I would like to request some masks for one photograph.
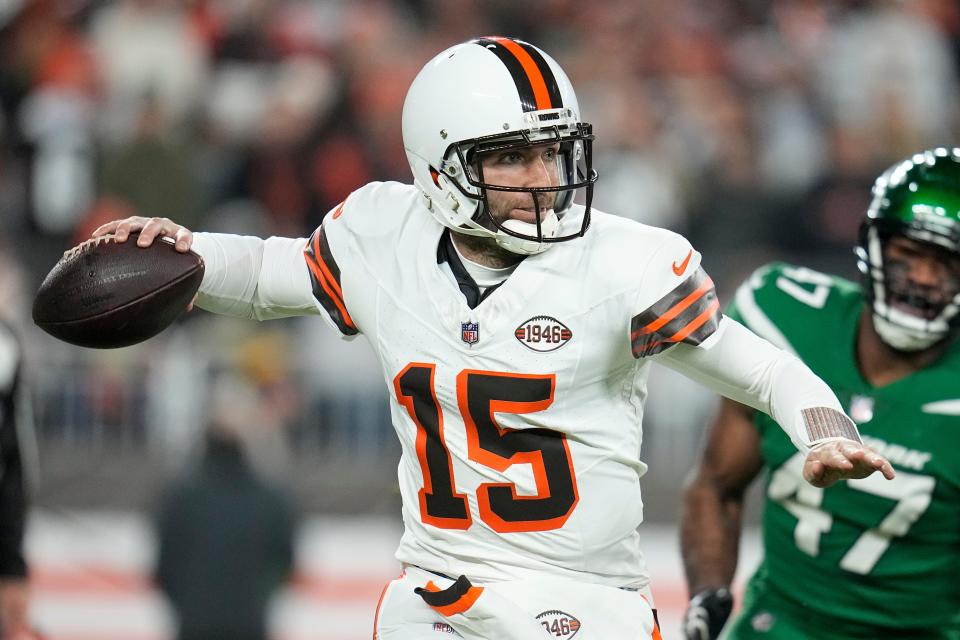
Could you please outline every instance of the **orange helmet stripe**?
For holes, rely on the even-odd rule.
[[[527,112],[548,109],[558,109],[564,106],[559,85],[551,67],[541,52],[533,46],[525,42],[511,38],[494,36],[477,39],[472,42],[483,47],[498,57],[512,78],[517,89],[523,111]]]
[[[536,103],[537,110],[556,108],[552,103],[545,79],[540,69],[529,53],[515,41],[505,37],[492,37],[491,40],[501,45],[516,57],[520,63],[532,87]]]

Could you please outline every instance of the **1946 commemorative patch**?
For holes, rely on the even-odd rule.
[[[517,340],[532,350],[540,352],[549,352],[559,349],[572,339],[572,332],[567,326],[555,318],[548,316],[541,315],[529,319],[516,328],[515,333]]]
[[[559,610],[549,610],[541,613],[536,617],[538,621],[552,637],[568,640],[574,637],[580,629],[580,621],[571,615]]]

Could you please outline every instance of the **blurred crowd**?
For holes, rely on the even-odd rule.
[[[308,235],[352,189],[370,180],[411,180],[401,141],[400,112],[406,89],[421,65],[442,48],[476,35],[503,34],[523,37],[550,52],[568,71],[578,92],[584,117],[596,130],[597,208],[685,233],[702,252],[724,298],[751,268],[777,257],[854,276],[850,247],[868,202],[872,177],[892,162],[922,147],[957,144],[959,127],[960,4],[952,0],[495,0],[8,0],[0,3],[0,216],[4,250],[0,291],[19,273],[23,291],[31,292],[63,251],[106,220],[132,214],[169,217],[194,229],[268,235]],[[290,374],[278,353],[294,361],[306,354],[339,354],[314,321],[309,329],[282,323],[274,333],[237,341],[251,329],[206,331],[213,344],[228,343],[281,422],[304,401],[283,382]],[[341,390],[382,384],[360,348],[341,360],[335,375],[312,366],[308,387]],[[182,366],[171,360],[154,375],[189,388]],[[315,412],[361,410],[365,402],[351,409],[314,407]]]
[[[407,86],[423,62],[447,45],[479,34],[498,33],[521,36],[552,52],[570,73],[587,119],[595,124],[600,174],[596,207],[689,234],[708,256],[750,245],[802,252],[849,246],[863,208],[868,180],[893,160],[922,147],[956,142],[960,9],[952,0],[779,0],[732,2],[721,0],[535,0],[530,2],[453,0],[9,0],[0,5],[0,128],[2,140],[0,205],[6,231],[53,251],[85,237],[101,221],[129,214],[168,216],[192,228],[295,236],[307,234],[356,186],[371,180],[409,180],[398,118]],[[42,274],[51,254],[32,250],[19,257]]]

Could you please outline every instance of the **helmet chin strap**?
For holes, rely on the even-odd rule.
[[[546,251],[553,243],[521,238],[509,234],[501,230],[497,230],[495,237],[497,244],[504,249],[513,253],[521,255],[534,255]],[[543,216],[540,223],[540,234],[543,239],[556,237],[560,227],[560,221],[554,209],[549,209]],[[530,236],[537,236],[537,225],[514,219],[509,219],[500,224],[508,230]]]
[[[930,347],[945,337],[948,332],[943,333],[927,331],[915,330],[894,322],[875,312],[872,315],[873,325],[877,333],[886,344],[896,350],[910,352],[923,350]]]

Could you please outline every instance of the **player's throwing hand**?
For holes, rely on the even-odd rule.
[[[189,250],[192,244],[193,236],[191,231],[167,218],[133,216],[120,220],[115,220],[100,226],[93,233],[94,237],[113,234],[118,242],[125,242],[131,233],[140,232],[137,242],[140,247],[150,246],[156,237],[166,236],[175,240],[176,250],[183,253]]]
[[[156,237],[169,237],[174,240],[176,250],[181,253],[189,251],[193,243],[193,235],[191,231],[167,218],[132,216],[127,218],[106,223],[95,229],[92,235],[96,237],[113,234],[117,242],[125,242],[133,232],[140,232],[136,243],[141,247],[149,247]],[[188,312],[193,310],[197,298],[196,294],[187,306]]]

